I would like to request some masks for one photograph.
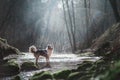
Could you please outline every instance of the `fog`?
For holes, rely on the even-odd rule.
[[[96,39],[100,35],[115,21],[114,16],[109,16],[114,13],[113,12],[110,4],[109,1],[103,0],[90,0],[85,2],[84,0],[25,0],[13,1],[7,0],[5,1],[1,1],[4,5],[0,5],[3,7],[5,6],[6,3],[10,5],[6,6],[5,10],[1,9],[0,14],[2,15],[0,18],[1,18],[0,22],[2,27],[1,29],[1,33],[0,35],[4,38],[8,39],[8,42],[14,46],[21,49],[21,50],[25,50],[31,45],[35,45],[40,48],[44,48],[48,45],[46,44],[50,44],[54,45],[55,49],[55,50],[60,52],[65,50],[66,51],[71,51],[71,46],[75,44],[77,48],[81,49],[84,48],[88,48],[85,46],[80,46],[87,42],[88,37],[90,45],[94,39]],[[96,37],[92,32],[94,32],[91,30],[95,30],[97,33]],[[22,49],[22,45],[26,45],[23,47]],[[5,12],[6,14],[2,13]]]

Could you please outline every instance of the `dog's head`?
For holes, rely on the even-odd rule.
[[[53,51],[54,47],[53,49],[53,45],[49,44],[48,44],[46,48],[46,50]]]
[[[53,50],[53,47],[50,45],[48,45],[47,48],[49,50]]]

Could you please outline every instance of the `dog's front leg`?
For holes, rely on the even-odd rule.
[[[49,57],[46,57],[46,63],[49,64]]]

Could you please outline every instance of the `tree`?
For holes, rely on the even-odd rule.
[[[6,24],[6,20],[7,22],[9,18],[10,20],[10,13],[12,12],[15,5],[17,1],[15,0],[13,0],[9,2],[8,5],[8,9],[5,14],[5,16],[0,25],[0,30],[4,29],[5,28],[4,25]],[[3,33],[1,30],[0,34]]]
[[[63,9],[65,20],[66,27],[69,39],[72,50],[73,53],[77,50],[76,45],[76,37],[75,39],[76,31],[75,18],[75,16],[74,5],[73,0],[71,2],[72,9],[70,9],[70,7],[69,0],[66,0],[64,5],[64,1],[62,0],[63,5]]]
[[[89,42],[88,38],[89,40],[88,35],[88,27],[89,23],[88,19],[89,21],[88,16],[88,11],[87,4],[87,0],[84,0],[85,13],[85,17],[86,25],[86,35],[87,45],[89,43],[88,40]]]
[[[115,17],[117,22],[119,22],[120,20],[120,16],[118,10],[117,0],[109,0],[113,10],[114,14]]]

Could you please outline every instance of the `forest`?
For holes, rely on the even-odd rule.
[[[0,80],[119,80],[120,78],[120,20],[120,0],[0,0]]]

